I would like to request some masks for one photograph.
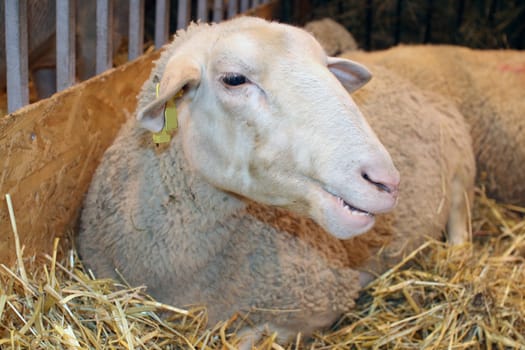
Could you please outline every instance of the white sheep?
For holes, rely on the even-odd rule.
[[[506,50],[473,50],[468,48],[443,45],[423,45],[407,46],[403,45],[386,50],[368,53],[351,51],[345,53],[344,57],[368,63],[376,63],[395,71],[422,89],[436,92],[453,101],[470,125],[474,151],[476,158],[480,183],[486,185],[488,194],[504,202],[525,206],[525,183],[524,179],[525,149],[525,120],[523,116],[525,109],[525,55],[522,51]]]
[[[178,305],[206,304],[211,325],[238,312],[249,314],[252,327],[245,329],[243,348],[257,340],[263,329],[276,330],[283,341],[301,331],[305,336],[334,322],[343,313],[352,308],[359,289],[370,280],[371,273],[384,269],[370,252],[354,249],[362,244],[374,249],[374,241],[342,241],[370,230],[377,215],[393,209],[397,199],[399,175],[388,154],[348,94],[370,80],[369,70],[352,61],[327,57],[318,43],[305,30],[253,18],[241,18],[215,25],[192,25],[167,46],[139,97],[137,118],[143,129],[128,122],[102,160],[87,195],[81,219],[78,246],[82,259],[100,277],[116,277],[115,268],[133,285],[146,284],[149,292],[160,300]],[[402,173],[417,184],[406,182],[399,209],[387,218],[393,229],[403,228],[403,221],[417,222],[417,231],[406,230],[382,235],[401,240],[387,243],[398,248],[412,239],[419,242],[427,235],[438,236],[451,215],[451,202],[460,219],[452,228],[457,237],[464,237],[464,191],[470,191],[473,174],[468,146],[453,143],[465,127],[458,112],[425,106],[428,101],[416,91],[399,100],[385,96],[385,109],[381,109],[377,101],[364,101],[365,109],[377,111],[378,130],[394,151],[405,139],[419,144],[403,145],[400,152],[410,149],[406,156],[395,151]],[[150,134],[163,128],[166,103],[183,92],[176,100],[179,129],[167,146],[155,147]],[[396,258],[390,248],[384,248],[388,262]],[[463,164],[472,174],[457,176]],[[409,104],[409,115],[404,118],[405,108],[400,102]],[[376,230],[363,236],[377,237]],[[458,127],[451,134],[450,125]]]

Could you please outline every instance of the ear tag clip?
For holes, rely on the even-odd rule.
[[[159,132],[152,135],[154,143],[158,144],[163,143],[168,143],[171,139],[171,132],[177,130],[178,126],[178,121],[175,100],[183,95],[183,90],[180,90],[173,98],[166,102],[164,109],[164,125],[163,129]],[[159,95],[159,88],[160,84],[156,84],[156,97],[160,96]]]

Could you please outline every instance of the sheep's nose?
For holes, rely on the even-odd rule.
[[[367,181],[373,185],[380,191],[385,192],[391,195],[397,199],[400,180],[399,172],[396,170],[382,173],[367,171],[362,171],[362,177]]]

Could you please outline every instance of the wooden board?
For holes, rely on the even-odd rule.
[[[25,247],[25,257],[37,253],[51,253],[54,238],[64,236],[68,231],[74,229],[84,196],[94,172],[105,149],[110,145],[123,122],[132,116],[136,106],[136,96],[152,67],[152,62],[158,55],[157,51],[57,94],[50,98],[28,106],[0,119],[0,263],[12,263],[15,257],[15,243],[4,194],[9,193],[12,198],[21,244]],[[280,19],[282,11],[280,1],[274,0],[246,13],[268,19]]]
[[[15,252],[14,238],[8,215],[5,194],[11,195],[21,242],[25,247],[26,257],[40,251],[51,252],[54,237],[61,236],[73,227],[92,175],[104,151],[114,138],[123,121],[132,116],[136,105],[136,95],[149,75],[153,59],[159,53],[153,53],[57,94],[50,98],[28,106],[0,120],[0,262],[12,262]]]

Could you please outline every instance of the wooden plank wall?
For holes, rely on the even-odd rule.
[[[144,80],[148,77],[154,54],[142,58],[57,94],[52,98],[30,105],[0,120],[0,194],[0,262],[12,261],[14,254],[14,242],[4,197],[7,192],[11,195],[21,241],[26,248],[26,253],[30,255],[40,251],[51,251],[54,236],[62,236],[67,229],[73,228],[73,223],[78,214],[82,199],[98,161],[106,147],[110,144],[123,121],[130,117],[135,109],[137,93]]]
[[[25,256],[52,251],[54,237],[61,237],[69,230],[74,229],[83,198],[95,169],[104,151],[113,140],[122,123],[133,115],[136,105],[136,96],[152,67],[152,60],[159,55],[155,52],[56,94],[52,97],[28,106],[0,119],[0,263],[11,263],[15,256],[15,245],[4,194],[9,193],[12,198],[21,243],[25,248]],[[277,0],[247,13],[269,19],[280,17],[281,8]]]

